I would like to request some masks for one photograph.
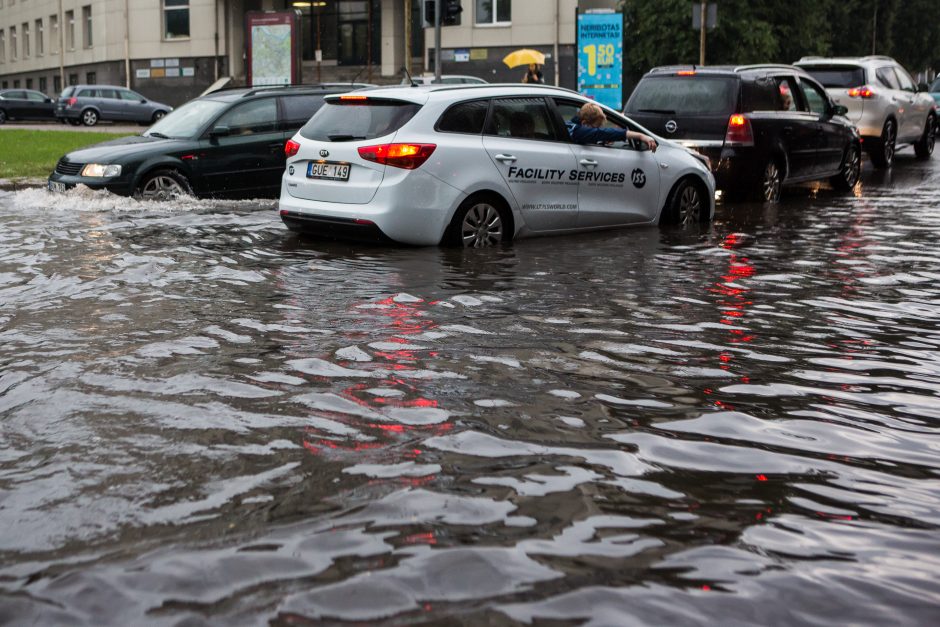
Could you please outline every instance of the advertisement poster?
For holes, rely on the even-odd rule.
[[[298,83],[297,42],[298,37],[296,19],[294,12],[268,13],[250,12],[246,14],[247,80],[249,86],[286,85]]]
[[[578,13],[577,18],[578,79],[578,91],[584,95],[612,108],[619,111],[622,106],[623,21],[621,13]]]

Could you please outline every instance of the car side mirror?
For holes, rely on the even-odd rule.
[[[144,104],[148,102],[147,99],[143,98],[140,101],[140,103]]]
[[[927,92],[929,91],[929,87],[927,83],[923,82],[922,82],[918,84],[918,92]]]
[[[832,108],[832,116],[844,116],[848,113],[848,109],[846,106],[839,104],[835,104]]]
[[[46,97],[44,101],[46,103],[52,103],[54,102],[52,98]]]
[[[229,136],[231,132],[230,127],[225,125],[217,125],[210,130],[209,135],[210,137],[215,138]]]

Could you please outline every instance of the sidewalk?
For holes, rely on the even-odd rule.
[[[15,191],[23,189],[46,187],[47,179],[43,178],[28,178],[6,179],[0,178],[0,191]]]
[[[4,130],[36,130],[59,131],[94,132],[117,133],[129,133],[136,134],[145,131],[147,127],[134,124],[133,125],[123,124],[100,123],[92,127],[88,127],[83,125],[77,126],[55,122],[29,122],[9,121],[4,124],[0,125],[0,133]]]

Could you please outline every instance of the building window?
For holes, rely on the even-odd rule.
[[[54,54],[59,54],[59,40],[60,38],[58,16],[56,15],[49,15],[50,33],[50,52]]]
[[[55,74],[53,81],[53,91],[56,95],[62,91],[62,83],[61,76]]]
[[[73,73],[68,75],[68,82],[70,86],[73,86],[78,84],[78,75],[77,73]]]
[[[45,77],[40,77],[39,80],[39,91],[46,93],[48,86],[47,78]]]
[[[31,55],[30,40],[30,31],[28,23],[22,23],[23,45],[23,57],[27,58]]]
[[[37,56],[44,56],[44,35],[43,20],[40,18],[35,21],[36,52]]]
[[[511,21],[511,0],[475,0],[475,23],[478,25],[503,24],[509,24]]]
[[[87,72],[86,75],[86,84],[90,84],[91,85],[96,84],[96,72]]]
[[[0,29],[0,63],[4,63],[6,60],[6,51],[5,34],[4,30]]]
[[[20,88],[20,80],[18,79],[14,79],[13,82],[13,88],[15,89]]]
[[[16,61],[18,53],[18,47],[16,27],[11,25],[10,30],[10,51],[11,61]]]
[[[93,45],[92,11],[92,9],[90,5],[82,8],[82,20],[84,40],[83,38],[85,48],[91,48]]]
[[[75,42],[75,28],[74,11],[69,10],[65,14],[65,18],[66,50],[74,50]]]
[[[25,85],[26,89],[32,89],[33,87],[33,79],[31,78],[27,78],[25,82]]]
[[[189,0],[163,0],[164,39],[190,38],[190,23]]]

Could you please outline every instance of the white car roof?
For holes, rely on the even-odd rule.
[[[422,105],[430,101],[455,101],[471,98],[488,98],[504,96],[525,96],[529,95],[550,96],[561,96],[585,98],[576,92],[555,86],[514,83],[499,84],[488,83],[484,84],[442,84],[409,86],[401,85],[359,90],[354,93],[358,96],[400,100]],[[339,95],[326,97],[327,101],[339,99]]]

